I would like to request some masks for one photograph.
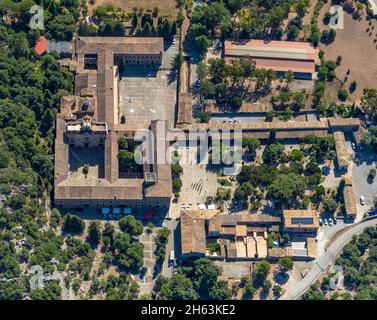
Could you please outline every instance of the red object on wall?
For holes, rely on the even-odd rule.
[[[150,210],[144,215],[144,219],[147,220],[151,218],[155,215],[155,212],[152,210]]]

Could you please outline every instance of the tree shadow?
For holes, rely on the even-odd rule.
[[[275,273],[273,277],[274,281],[280,285],[282,285],[286,283],[288,281],[289,277],[288,273],[284,272],[278,272],[276,273]]]

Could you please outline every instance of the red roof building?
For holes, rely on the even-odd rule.
[[[48,46],[48,42],[46,38],[43,36],[41,36],[36,44],[34,48],[38,55],[40,55],[47,51]]]
[[[224,51],[225,59],[246,58],[250,58],[254,60],[257,68],[271,69],[278,73],[284,73],[291,70],[297,78],[308,78],[312,79],[315,72],[315,65],[320,63],[318,56],[318,50],[314,49],[310,43],[286,41],[274,41],[266,42],[263,40],[238,39],[236,40],[226,40],[224,43]]]

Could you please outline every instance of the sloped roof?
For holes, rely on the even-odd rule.
[[[157,37],[85,37],[81,36],[76,39],[75,43],[75,47],[76,53],[94,54],[99,52],[101,49],[105,48],[108,50],[113,50],[115,54],[151,54],[155,55],[162,54],[164,49],[163,42],[163,38]]]
[[[294,72],[311,73],[315,73],[315,65],[319,64],[318,51],[311,46],[310,43],[286,41],[274,41],[266,42],[263,40],[258,40],[240,39],[238,40],[226,40],[224,44],[225,56],[229,58],[249,57],[253,59],[257,68],[270,69],[279,72],[286,72],[290,70]]]
[[[345,183],[345,185],[343,190],[343,194],[345,210],[347,215],[349,215],[353,216],[357,214],[357,207],[355,198],[355,194],[353,184],[353,180],[351,176],[347,175],[342,177]]]
[[[344,133],[341,131],[336,131],[332,134],[334,135],[335,145],[338,163],[341,167],[347,167],[350,163],[350,156],[349,156],[346,144],[345,139]]]
[[[186,212],[182,212],[181,215],[181,221],[180,219],[181,224],[180,229],[181,227],[181,249],[183,255],[193,253],[206,254],[206,242],[205,225],[205,221],[203,218],[193,217]]]
[[[236,229],[238,225],[257,226],[266,226],[277,225],[281,223],[281,217],[273,216],[265,214],[237,214],[235,215],[217,215],[210,219],[209,220],[208,231],[211,232],[219,233],[236,234]],[[241,229],[238,230],[241,231]]]
[[[315,210],[300,210],[294,209],[292,210],[283,210],[284,224],[285,228],[299,228],[297,229],[306,228],[319,228],[319,218]]]
[[[179,94],[178,111],[177,124],[189,124],[193,121],[191,121],[192,105],[192,94],[190,93],[184,92]]]
[[[318,51],[312,47],[310,43],[287,41],[271,41],[267,42],[263,40],[249,39],[235,39],[231,40],[226,40],[224,44],[225,51],[225,55],[244,56],[249,56],[253,58],[276,59],[301,60],[310,60],[318,62]]]

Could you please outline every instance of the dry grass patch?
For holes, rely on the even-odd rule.
[[[373,19],[370,27],[367,20],[365,12],[361,20],[354,20],[351,15],[345,13],[343,30],[336,30],[337,34],[334,42],[328,46],[321,44],[320,47],[325,53],[325,60],[336,60],[339,55],[343,58],[341,64],[336,70],[336,76],[340,81],[344,81],[348,70],[350,70],[349,76],[344,84],[344,88],[348,90],[352,82],[356,81],[357,86],[355,91],[351,95],[352,101],[357,102],[360,98],[365,87],[376,87],[377,79],[377,65],[376,61],[377,55],[377,22]],[[322,20],[326,12],[329,12],[330,1],[322,8],[318,23],[321,30],[328,29],[328,26],[324,25]]]
[[[132,8],[136,7],[139,8],[144,8],[145,12],[148,10],[152,11],[154,7],[159,7],[159,16],[167,16],[175,19],[176,15],[178,11],[175,0],[136,0],[138,1],[132,0],[95,0],[94,5],[89,4],[90,12],[92,12],[95,7],[102,5],[111,5],[116,8],[120,8],[128,12],[132,12]]]

